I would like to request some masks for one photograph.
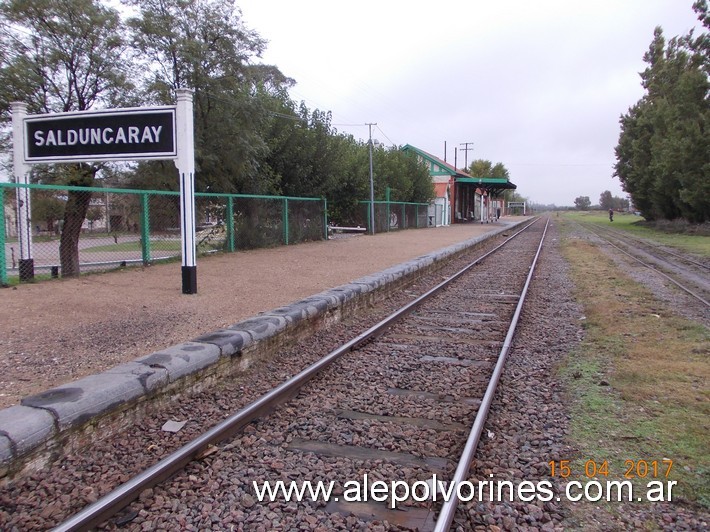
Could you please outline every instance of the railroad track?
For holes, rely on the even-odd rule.
[[[644,240],[638,239],[611,229],[589,224],[581,224],[584,228],[604,241],[610,246],[667,280],[687,294],[706,308],[710,307],[710,266],[694,259],[671,251],[661,246],[654,245]]]
[[[365,478],[403,482],[390,493],[392,502],[406,491],[405,480],[425,491],[425,483],[434,476],[454,484],[465,481],[506,357],[548,225],[534,222],[463,269],[216,426],[58,526],[57,530],[81,530],[97,526],[121,512],[110,524],[128,524],[137,515],[173,529],[184,525],[185,512],[214,507],[215,501],[227,495],[242,524],[247,509],[255,507],[254,494],[258,483],[271,480],[335,480],[331,499],[313,502],[303,513],[286,500],[265,503],[259,508],[266,512],[265,530],[277,524],[286,529],[308,520],[317,509],[350,526],[374,520],[409,528],[447,530],[455,516],[457,497],[442,505],[420,496],[401,501],[396,510],[381,502],[344,500],[346,478],[361,483]],[[183,489],[185,485],[210,486],[217,473],[220,493]],[[151,495],[123,509],[152,486]],[[208,510],[203,525],[209,527],[211,517]]]
[[[658,253],[672,257],[677,261],[695,266],[701,271],[710,271],[710,264],[708,261],[702,262],[686,255],[673,251],[666,246],[661,245],[642,238],[637,237],[627,233],[611,229],[607,228],[601,228],[603,232],[612,235],[621,241],[628,242],[634,242],[637,247],[648,248]]]

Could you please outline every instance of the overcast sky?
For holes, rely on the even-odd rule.
[[[443,158],[446,141],[446,160],[453,164],[457,147],[457,167],[478,158],[504,163],[522,195],[537,203],[572,205],[577,196],[588,196],[595,205],[604,189],[625,197],[618,180],[613,177],[614,151],[619,135],[618,118],[643,95],[638,73],[646,67],[642,57],[652,41],[655,26],[661,25],[667,39],[699,26],[690,0],[442,0],[425,2],[418,0],[362,0],[352,1],[316,0],[238,0],[245,24],[270,43],[262,59],[297,81],[291,96],[311,108],[331,111],[336,129],[367,140],[367,122],[376,122],[372,137],[388,145],[412,145]],[[462,143],[474,143],[467,155]]]

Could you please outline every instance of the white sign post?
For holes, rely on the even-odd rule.
[[[196,260],[195,223],[194,175],[195,164],[194,159],[193,97],[192,91],[187,89],[177,89],[177,132],[177,139],[178,153],[175,163],[179,173],[181,205],[182,266],[182,290],[184,294],[193,294],[197,292]]]
[[[140,160],[153,159],[174,160],[180,176],[180,195],[182,251],[182,290],[185,295],[197,293],[195,228],[193,100],[192,91],[188,89],[177,89],[177,106],[119,109],[36,115],[27,115],[27,105],[21,102],[12,102],[14,170],[16,183],[27,184],[30,164]],[[30,191],[28,187],[20,187],[17,192],[21,258],[20,265],[20,281],[33,278]],[[23,263],[26,274],[23,280]]]
[[[31,200],[30,191],[28,187],[17,188],[16,196],[17,208],[18,236],[20,253],[19,266],[19,275],[20,281],[31,281],[34,277],[34,262],[32,256]],[[25,163],[23,136],[23,122],[27,112],[27,105],[22,102],[13,102],[11,106],[13,131],[13,144],[15,148],[13,160],[13,171],[16,183],[29,184],[29,165]]]

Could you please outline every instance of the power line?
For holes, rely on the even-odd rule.
[[[541,167],[545,166],[568,167],[598,166],[606,166],[615,164],[615,162],[601,163],[561,163],[555,162],[543,163],[509,162],[505,164],[509,166],[515,165],[516,166]]]
[[[376,125],[377,128],[382,134],[390,143],[392,146],[396,146],[396,142],[395,144],[385,133],[380,127]]]
[[[268,114],[282,118],[292,120],[298,122],[306,122],[305,119],[297,115],[291,115],[277,112],[266,109],[265,112]],[[213,93],[206,93],[209,99],[230,105],[234,107],[234,109],[238,109],[235,104],[235,102],[224,97],[218,96]]]

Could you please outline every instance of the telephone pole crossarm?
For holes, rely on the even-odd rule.
[[[464,169],[466,170],[468,167],[467,159],[468,151],[473,151],[473,142],[467,142],[465,143],[460,143],[462,144],[460,145],[465,147],[460,149],[465,152],[465,164]],[[470,145],[471,147],[468,146]]]

